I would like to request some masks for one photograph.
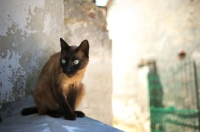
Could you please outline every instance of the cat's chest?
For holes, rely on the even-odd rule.
[[[60,85],[63,92],[64,90],[65,94],[68,90],[69,92],[69,89],[73,88],[74,89],[78,89],[81,83],[82,77],[83,76],[77,75],[71,78],[68,78],[65,74],[61,74],[59,77],[59,82],[57,82],[61,84]]]
[[[80,83],[74,82],[71,83],[67,82],[63,82],[65,83],[62,83],[62,89],[64,90],[72,88],[75,89],[73,88],[78,88],[78,87]]]
[[[67,91],[66,92],[70,89],[78,89],[81,82],[82,81],[78,78],[66,78],[68,79],[62,80],[62,87],[63,91]]]

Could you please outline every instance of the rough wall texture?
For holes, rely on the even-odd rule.
[[[36,82],[39,73],[41,69],[45,62],[53,52],[57,52],[60,48],[59,38],[63,36],[63,0],[42,0],[38,1],[30,0],[1,0],[0,3],[0,106],[4,103],[15,101],[24,96],[28,95],[32,92]]]
[[[92,0],[65,0],[65,11],[64,17],[65,15],[64,28],[64,37],[67,42],[71,45],[79,45],[82,40],[88,39],[90,46],[90,61],[83,81],[86,87],[86,94],[79,109],[83,110],[87,116],[97,119],[103,122],[108,124],[112,124],[112,106],[111,102],[112,90],[112,84],[111,49],[111,41],[108,37],[108,33],[106,29],[106,19],[101,10],[92,3]]]
[[[125,121],[129,120],[129,125],[136,126],[140,131],[144,131],[140,127],[141,117],[137,115],[143,115],[143,112],[147,113],[146,109],[142,109],[148,106],[143,97],[147,95],[144,89],[148,90],[141,82],[147,81],[144,75],[144,72],[148,73],[148,69],[144,68],[145,72],[138,68],[138,65],[141,60],[155,59],[158,65],[164,66],[169,64],[169,61],[176,63],[178,54],[181,50],[185,51],[188,57],[191,57],[197,61],[199,66],[200,42],[200,1],[196,0],[173,1],[159,0],[161,1],[153,0],[144,1],[132,0],[118,0],[114,1],[109,9],[108,18],[107,17],[109,34],[112,39],[113,45],[112,53],[113,59],[113,91],[115,96],[119,95],[122,101],[124,96],[130,95],[128,99],[124,99],[124,105],[129,107],[127,111],[133,111],[127,116],[116,114],[127,110],[113,109],[114,116],[118,117]],[[136,106],[138,110],[137,114],[130,114],[135,112],[136,108],[131,106]],[[146,124],[142,122],[143,126]],[[147,115],[146,119],[148,119]]]

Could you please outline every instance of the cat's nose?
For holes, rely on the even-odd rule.
[[[67,67],[67,71],[69,72],[71,68],[72,67]]]

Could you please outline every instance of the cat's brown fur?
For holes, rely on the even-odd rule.
[[[41,115],[47,114],[53,117],[57,117],[58,116],[63,115],[65,119],[74,120],[76,119],[76,116],[80,117],[84,117],[84,113],[80,111],[75,111],[76,106],[77,107],[81,100],[84,94],[84,86],[81,82],[82,79],[88,63],[89,59],[88,52],[89,54],[89,45],[87,40],[83,41],[79,47],[74,46],[70,46],[64,47],[67,45],[63,45],[64,41],[64,40],[61,39],[61,52],[57,53],[50,57],[50,58],[44,66],[38,78],[38,81],[36,86],[34,90],[34,100],[37,106],[38,110],[38,114]],[[74,55],[74,53],[76,58],[80,59],[82,61],[79,67],[77,66],[79,68],[73,76],[68,77],[67,73],[66,73],[62,70],[66,70],[66,66],[62,66],[65,64],[61,64],[62,57],[66,58],[66,56],[72,56]],[[70,53],[67,52],[70,51]]]

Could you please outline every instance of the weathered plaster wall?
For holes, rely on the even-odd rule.
[[[114,108],[113,110],[114,116],[118,118],[118,124],[122,124],[123,121],[140,131],[144,131],[145,123],[148,119],[148,114],[143,119],[144,113],[149,112],[144,108],[148,105],[143,97],[147,95],[145,89],[147,90],[146,84],[147,78],[143,75],[148,73],[147,67],[142,70],[137,67],[142,58],[145,61],[151,59],[155,59],[158,65],[165,66],[169,65],[169,62],[176,63],[178,60],[178,54],[181,50],[185,51],[188,57],[191,57],[197,61],[199,66],[200,50],[200,0],[169,1],[163,0],[150,0],[146,1],[130,0],[114,0],[109,10],[107,20],[108,24],[109,36],[111,37],[113,44],[112,52],[113,62],[113,88],[114,96],[120,98],[123,105],[120,107],[116,98],[113,100],[114,104],[118,104],[119,109]],[[119,113],[123,113],[120,117]]]
[[[66,41],[71,45],[79,45],[82,40],[88,39],[90,46],[90,61],[85,74],[83,81],[85,85],[86,89],[86,94],[83,100],[79,109],[85,112],[87,116],[97,119],[103,122],[108,124],[112,124],[112,102],[111,98],[112,94],[112,77],[111,54],[111,41],[108,36],[108,32],[106,29],[106,18],[103,14],[102,10],[95,6],[92,0],[65,0],[65,7],[64,36]]]
[[[32,0],[1,0],[0,3],[0,106],[4,103],[15,101],[22,97],[30,94],[33,90],[39,73],[46,60],[47,60],[52,53],[57,52],[60,48],[59,38],[63,36],[63,0],[42,0],[38,1]]]

